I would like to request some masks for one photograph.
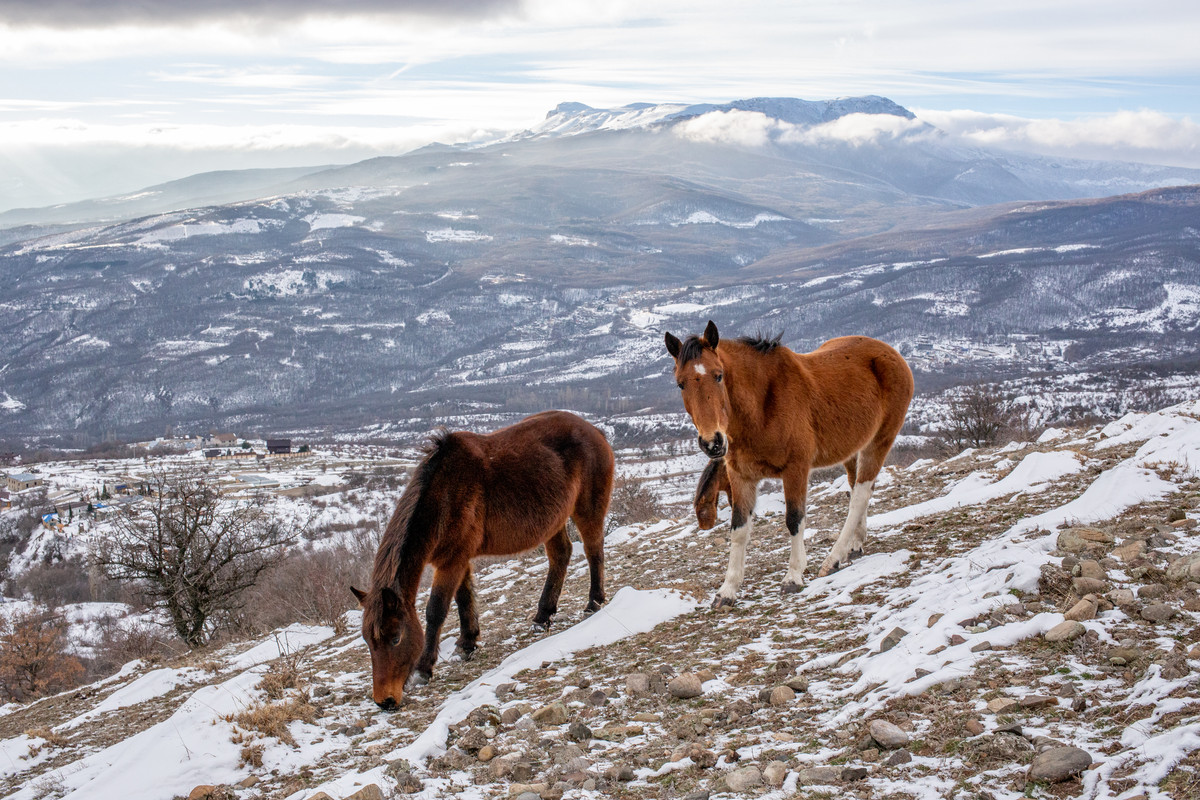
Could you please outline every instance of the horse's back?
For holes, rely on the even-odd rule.
[[[903,356],[891,346],[880,340],[865,336],[846,336],[828,340],[811,353],[800,355],[801,359],[819,379],[836,380],[853,384],[859,390],[866,389],[871,380],[877,385],[881,398],[887,397],[897,401],[902,397],[905,410],[912,396],[914,388],[912,372]]]

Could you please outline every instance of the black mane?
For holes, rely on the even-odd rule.
[[[680,366],[686,365],[689,361],[700,357],[701,354],[708,345],[707,341],[700,337],[695,335],[690,335],[683,343],[681,347],[678,362]]]
[[[778,348],[781,343],[782,333],[771,335],[760,333],[753,336],[747,336],[739,338],[740,342],[751,347],[761,354],[769,354]]]

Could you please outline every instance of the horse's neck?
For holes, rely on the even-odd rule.
[[[798,356],[782,347],[774,353],[764,355],[754,352],[750,346],[737,343],[737,350],[731,349],[730,357],[722,359],[727,378],[730,407],[730,436],[735,443],[748,434],[755,437],[761,434],[765,421],[763,416],[764,394],[773,381],[778,387],[795,386],[797,381],[806,388],[809,382],[806,368]],[[797,409],[806,408],[809,399],[807,391],[791,392],[787,398],[778,398],[776,402],[787,402]]]

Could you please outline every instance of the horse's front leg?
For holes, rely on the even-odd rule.
[[[434,575],[426,611],[425,643],[423,651],[416,665],[417,682],[426,682],[431,678],[434,665],[437,659],[441,632],[450,604],[463,582],[465,566],[447,568],[436,568]]]
[[[790,540],[790,553],[787,573],[782,588],[784,594],[798,593],[804,585],[803,574],[807,565],[807,557],[804,540],[804,523],[809,475],[809,468],[806,463],[791,468],[782,475],[786,509],[786,525]]]
[[[818,576],[823,577],[847,565],[855,556],[861,556],[866,536],[866,525],[867,511],[874,484],[882,459],[878,459],[879,464],[859,456],[856,480],[852,484],[848,514],[844,525],[830,553],[823,563]]]
[[[713,609],[735,605],[736,597],[744,576],[745,555],[753,524],[753,515],[757,494],[757,481],[749,481],[730,474],[730,490],[732,510],[730,555],[725,580],[712,604]]]
[[[473,577],[473,569],[468,565],[455,597],[460,623],[460,636],[456,644],[456,650],[464,660],[469,660],[476,648],[480,631],[479,626]]]

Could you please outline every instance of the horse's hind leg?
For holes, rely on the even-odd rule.
[[[549,569],[533,622],[542,629],[548,630],[553,616],[557,611],[559,598],[561,593],[572,549],[565,525],[544,543],[549,563]]]
[[[883,440],[874,441],[860,452],[855,460],[856,473],[851,481],[851,495],[846,521],[830,553],[823,563],[818,576],[823,577],[845,566],[855,557],[861,556],[867,532],[867,512],[876,477],[890,448],[892,436]],[[849,473],[850,467],[849,460],[845,465]]]
[[[573,518],[580,533],[589,567],[590,579],[589,600],[584,612],[590,614],[600,609],[607,601],[605,590],[604,547],[604,530],[603,513],[598,520],[578,514]]]
[[[786,509],[786,524],[791,544],[788,569],[782,588],[784,595],[799,592],[804,584],[803,574],[807,565],[807,556],[804,541],[804,522],[809,469],[805,466],[798,466],[791,469],[783,475],[783,481]]]
[[[460,653],[464,660],[469,660],[476,648],[476,643],[480,634],[472,568],[469,564],[455,597],[458,610],[460,625],[460,636],[456,644],[456,651]]]
[[[745,554],[753,525],[753,515],[757,494],[757,482],[745,480],[730,474],[732,515],[731,526],[731,543],[730,556],[725,580],[712,604],[713,608],[719,608],[735,605],[736,597],[744,576]]]

